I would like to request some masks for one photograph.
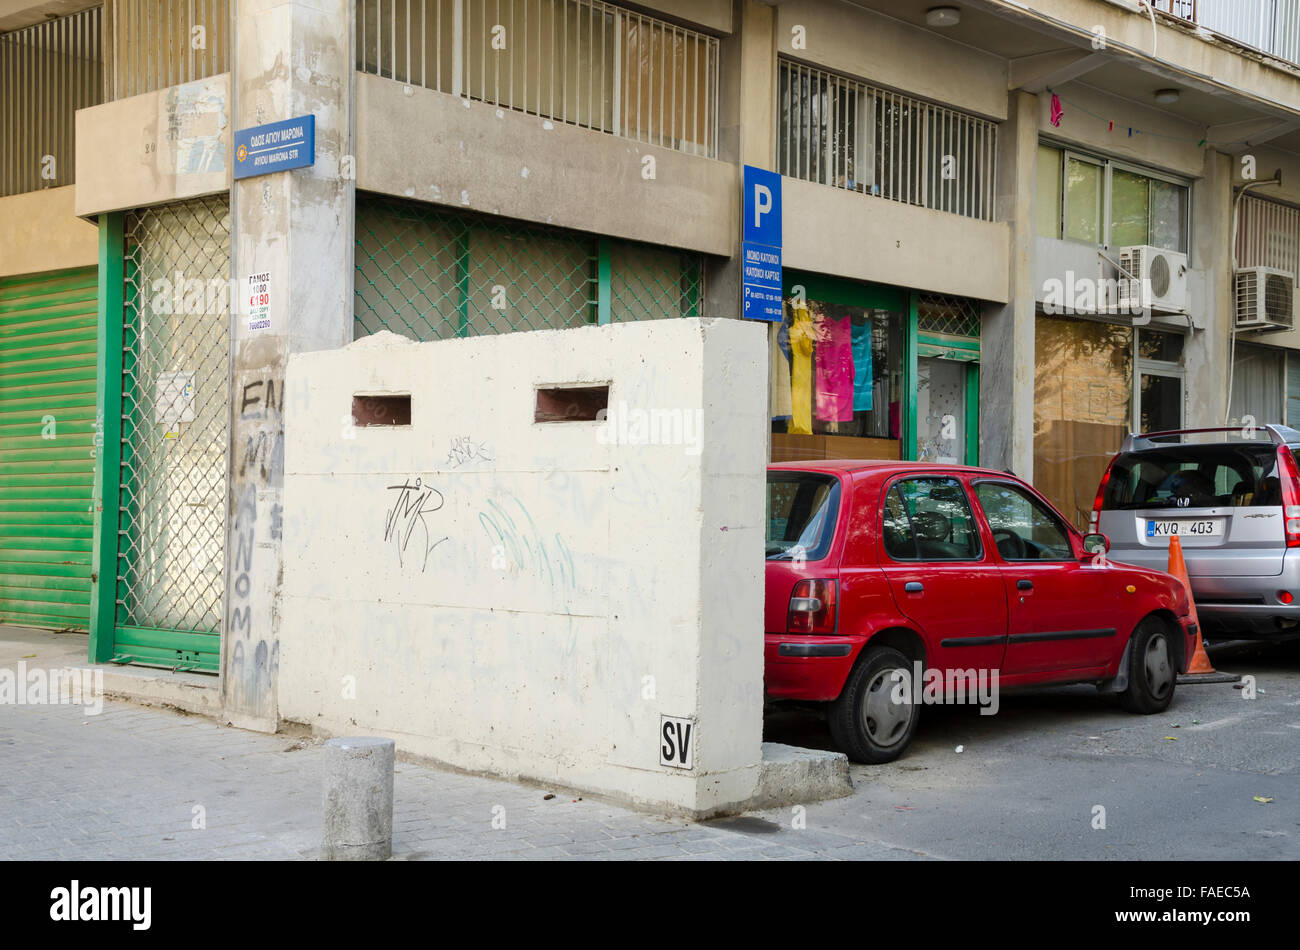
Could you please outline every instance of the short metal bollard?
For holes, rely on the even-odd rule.
[[[325,771],[324,775],[322,860],[387,860],[392,855],[392,821],[395,744],[393,740],[379,737],[349,737],[328,740],[325,744]]]

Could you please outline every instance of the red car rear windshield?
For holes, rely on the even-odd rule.
[[[769,560],[788,559],[818,560],[826,556],[834,535],[840,496],[839,480],[833,476],[817,473],[787,472],[768,472],[767,482],[766,556]]]
[[[1281,506],[1281,491],[1276,462],[1276,448],[1270,444],[1217,445],[1187,445],[1132,453],[1116,458],[1103,499],[1103,510],[1127,510],[1153,508],[1253,507]]]

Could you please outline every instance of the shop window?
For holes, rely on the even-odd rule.
[[[359,195],[357,203],[354,291],[355,337],[387,330],[420,340],[542,329],[562,329],[600,323],[701,315],[705,284],[701,256],[678,250],[536,226],[491,216],[451,212],[431,205]]]
[[[899,458],[902,433],[902,341],[904,314],[899,311],[791,296],[785,300],[783,321],[769,327],[772,461],[831,458]]]
[[[1034,484],[1078,527],[1087,524],[1100,477],[1131,426],[1134,381],[1133,332],[1131,327],[1040,316],[1036,322],[1034,409]]]

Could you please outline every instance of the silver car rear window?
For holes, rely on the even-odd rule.
[[[1282,504],[1275,446],[1269,444],[1211,445],[1181,445],[1120,455],[1115,461],[1103,498],[1102,510],[1128,510],[1158,508],[1275,507]]]

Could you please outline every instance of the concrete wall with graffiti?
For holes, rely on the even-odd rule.
[[[396,738],[400,748],[462,768],[546,781],[697,815],[749,798],[757,786],[761,736],[765,388],[763,327],[741,321],[685,319],[419,343],[384,333],[332,351],[293,355],[286,384],[306,405],[286,431],[283,589],[278,696],[280,718],[309,724],[321,734],[384,734]],[[606,409],[585,422],[563,417],[563,392],[608,385]],[[410,424],[357,425],[352,411],[384,421],[389,396],[410,395]],[[538,421],[539,390],[560,390],[561,421]],[[594,404],[580,399],[576,419]]]

